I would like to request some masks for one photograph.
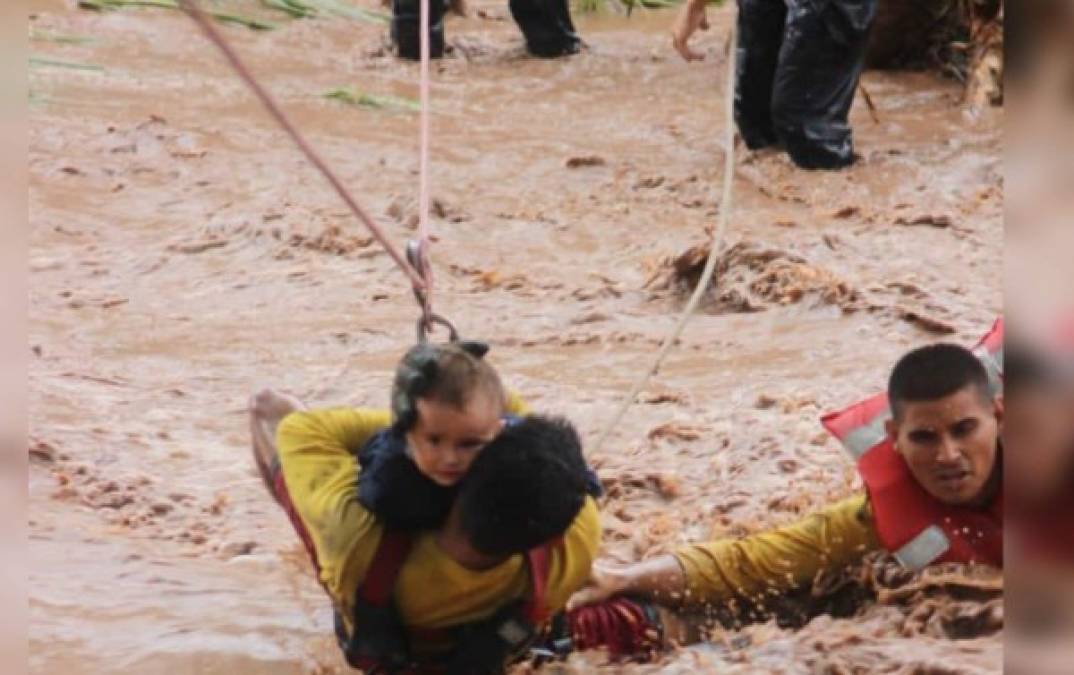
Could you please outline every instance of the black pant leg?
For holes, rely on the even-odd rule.
[[[773,118],[777,132],[795,163],[804,168],[832,169],[850,165],[854,160],[852,132],[847,118],[863,68],[868,32],[875,14],[876,0],[789,0],[790,4],[784,38],[773,93]]]
[[[786,6],[784,0],[738,0],[736,59],[736,80],[734,110],[735,121],[748,148],[757,149],[774,143],[777,139],[772,120],[771,106],[773,85],[783,38],[786,15]]]
[[[397,49],[398,55],[402,58],[416,60],[420,59],[420,2],[416,0],[392,0],[391,38]],[[429,0],[430,58],[441,58],[444,50],[444,38],[443,19],[445,11],[445,3],[441,0]]]
[[[569,0],[509,0],[509,7],[514,20],[524,35],[528,52],[538,57],[551,58],[575,53],[579,50],[581,43],[571,18]]]

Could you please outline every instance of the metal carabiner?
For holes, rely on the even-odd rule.
[[[428,336],[437,324],[448,329],[450,342],[459,342],[459,333],[452,323],[442,316],[431,311],[426,290],[417,286],[413,286],[412,290],[421,310],[421,315],[417,323],[417,338],[419,343],[424,343],[428,341]],[[428,261],[423,250],[421,241],[411,239],[406,245],[406,257],[408,262],[423,280],[428,280]]]
[[[407,261],[415,271],[422,281],[427,283],[427,260],[422,249],[421,241],[412,239],[407,242],[405,254]],[[413,284],[412,288],[415,298],[422,310],[424,316],[428,308],[428,298],[425,289]]]

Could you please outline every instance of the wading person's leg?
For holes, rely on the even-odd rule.
[[[532,55],[544,58],[552,58],[577,53],[582,45],[572,21],[568,0],[509,0],[509,6],[512,16],[525,37],[527,49]]]
[[[784,0],[739,0],[739,10],[737,24],[737,58],[734,115],[740,134],[749,149],[758,149],[777,143],[777,138],[772,119],[772,102],[773,88],[783,36],[787,10]]]
[[[829,0],[820,11],[809,0],[789,0],[785,32],[772,95],[772,116],[776,130],[793,161],[800,167],[810,169],[837,169],[854,162],[852,133],[847,119],[863,67],[868,32],[875,14],[875,0],[865,0],[856,4],[841,0]]]
[[[420,0],[391,0],[392,16],[390,30],[391,38],[399,57],[411,60],[420,60]],[[430,58],[436,59],[443,56],[445,42],[443,21],[445,6],[443,0],[429,0],[429,12]]]

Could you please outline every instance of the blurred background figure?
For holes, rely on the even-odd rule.
[[[1010,5],[1016,15],[1010,23],[1007,65],[1008,113],[1005,166],[1006,244],[1006,312],[1013,336],[1007,350],[1006,376],[1007,417],[1004,434],[1009,519],[1005,594],[1007,623],[1005,645],[1006,673],[1070,673],[1074,655],[1074,483],[1072,476],[1074,401],[1070,364],[1074,361],[1074,272],[1070,264],[1070,251],[1074,249],[1074,228],[1070,228],[1074,206],[1074,10],[1071,0],[1027,0]]]

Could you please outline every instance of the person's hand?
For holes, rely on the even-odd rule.
[[[249,398],[248,403],[248,409],[259,420],[269,422],[274,426],[285,417],[293,411],[306,409],[305,404],[296,397],[268,388],[263,388]]]
[[[601,602],[628,589],[630,581],[629,567],[600,561],[596,561],[591,568],[591,576],[586,585],[571,596],[566,607],[568,611],[582,606]]]
[[[688,42],[691,37],[698,29],[705,30],[709,28],[704,0],[690,0],[681,7],[672,29],[672,43],[677,52],[688,62],[704,59],[704,55],[691,49]]]

